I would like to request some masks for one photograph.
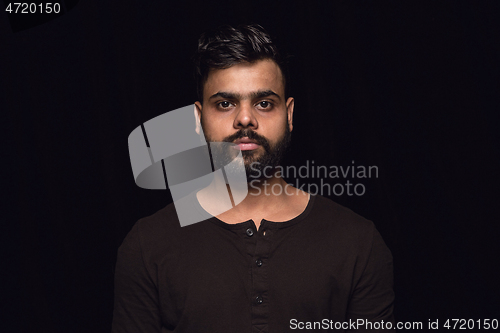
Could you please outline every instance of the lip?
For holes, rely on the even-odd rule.
[[[255,140],[252,140],[248,138],[242,138],[234,141],[234,143],[238,145],[241,151],[242,150],[253,150],[259,148],[260,146],[261,145],[257,144]]]

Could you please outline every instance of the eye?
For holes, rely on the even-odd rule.
[[[267,101],[262,101],[257,104],[257,105],[259,109],[264,110],[271,110],[273,106],[271,102]]]
[[[232,104],[230,102],[226,101],[222,101],[222,102],[217,103],[218,108],[224,110],[228,109],[230,108]]]

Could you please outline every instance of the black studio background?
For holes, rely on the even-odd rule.
[[[3,135],[2,266],[2,332],[110,332],[113,306],[113,273],[117,248],[135,222],[172,202],[168,191],[143,190],[134,184],[126,140],[132,130],[150,118],[195,102],[195,92],[190,59],[201,31],[223,24],[261,23],[292,56],[290,68],[295,107],[292,152],[286,163],[299,166],[313,160],[316,165],[377,165],[379,177],[363,180],[367,192],[362,196],[329,196],[374,222],[393,253],[395,266],[396,321],[420,321],[427,325],[428,319],[500,319],[500,289],[498,285],[498,217],[499,119],[500,1],[385,1],[261,2],[199,3],[159,1],[67,1],[64,15],[15,32],[5,12],[0,13],[0,105]]]

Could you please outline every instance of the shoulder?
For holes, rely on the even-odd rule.
[[[174,203],[171,203],[154,213],[148,216],[142,218],[138,220],[134,226],[138,231],[143,238],[151,239],[158,238],[163,238],[164,236],[174,234],[180,230],[180,225],[178,221],[177,215]]]
[[[316,194],[314,199],[315,201],[310,215],[325,227],[330,227],[343,229],[347,231],[360,231],[369,230],[374,228],[373,222],[352,211],[352,210],[341,205],[328,198]]]
[[[315,242],[323,244],[325,248],[338,258],[343,258],[348,261],[354,263],[356,267],[364,268],[369,261],[377,265],[392,265],[392,255],[373,222],[363,217],[349,209],[329,199],[316,194],[314,205],[312,210],[308,217],[308,221],[305,225],[312,229],[312,238]]]
[[[352,211],[352,210],[341,205],[328,198],[318,195],[314,195],[314,203],[308,218],[308,227],[316,229],[317,232],[330,240],[337,246],[352,250],[366,250],[370,248],[373,242],[373,238],[379,235],[373,222]]]
[[[118,252],[127,253],[140,253],[141,257],[146,261],[153,256],[155,258],[155,253],[164,252],[170,248],[176,248],[175,240],[178,238],[177,236],[181,231],[174,205],[175,204],[171,203],[154,213],[138,220],[133,226],[123,241]]]
[[[185,226],[181,226],[178,215],[177,205],[189,204],[192,202],[181,199],[164,207],[153,214],[139,219],[134,225],[124,241],[128,241],[136,244],[141,250],[145,259],[154,260],[166,255],[174,256],[185,246],[187,242],[195,240],[206,235],[207,231],[212,225],[207,219],[200,222]]]

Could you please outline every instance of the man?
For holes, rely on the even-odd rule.
[[[195,112],[208,142],[230,142],[238,145],[242,152],[248,179],[248,194],[243,201],[231,209],[206,220],[181,228],[173,204],[137,222],[119,248],[115,279],[115,300],[113,332],[285,332],[303,329],[318,331],[352,330],[367,331],[378,328],[388,331],[393,322],[392,256],[373,224],[349,210],[319,195],[312,195],[288,185],[275,170],[288,146],[293,125],[294,99],[287,96],[285,73],[280,55],[266,32],[258,24],[236,28],[225,26],[201,36],[195,58],[199,97]],[[202,189],[190,198],[193,210],[212,211],[218,203]]]

